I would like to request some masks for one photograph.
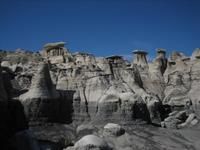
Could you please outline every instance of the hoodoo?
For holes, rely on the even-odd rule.
[[[68,62],[72,59],[70,59],[71,57],[68,51],[65,47],[65,42],[56,42],[54,43],[48,43],[43,46],[43,48],[42,52],[43,56],[49,60],[52,64],[56,64],[61,63]]]
[[[148,66],[146,56],[148,53],[146,51],[140,50],[135,50],[133,51],[134,57],[133,64],[136,64],[137,66],[144,67]]]
[[[151,61],[147,61],[147,52],[142,50],[137,50],[133,52],[134,56],[133,62],[125,61],[121,55],[113,55],[109,57],[96,57],[91,54],[80,52],[71,54],[64,46],[64,42],[46,44],[43,48],[43,56],[39,53],[13,52],[7,52],[3,59],[3,76],[0,71],[0,103],[7,102],[6,93],[10,98],[19,99],[24,106],[29,125],[37,140],[52,142],[64,148],[72,144],[75,146],[67,148],[67,150],[95,148],[100,149],[114,149],[119,147],[119,141],[113,145],[110,142],[109,137],[114,139],[118,138],[131,137],[137,135],[137,124],[140,124],[142,134],[144,129],[149,132],[148,127],[154,128],[149,125],[142,126],[144,124],[151,124],[161,126],[167,128],[185,128],[196,125],[199,121],[199,116],[200,62],[200,50],[196,49],[191,57],[186,57],[182,52],[172,52],[170,59],[166,59],[166,52],[163,48],[158,48],[156,58]],[[82,137],[88,134],[93,134],[106,139],[107,144],[103,142],[101,138],[90,136]],[[157,144],[154,138],[153,143],[158,145],[152,149],[161,149],[160,140]],[[153,136],[157,134],[160,129],[151,130]],[[12,112],[18,112],[18,107],[12,107]],[[183,149],[185,148],[173,146],[173,149]],[[20,63],[22,55],[26,59]],[[127,141],[126,146],[133,142]],[[17,121],[21,119],[16,115]],[[120,149],[126,149],[123,145]],[[103,128],[108,123],[110,125]],[[81,139],[78,143],[75,141]],[[136,148],[133,145],[131,149]],[[135,140],[141,137],[134,138]],[[147,141],[142,141],[142,144]]]
[[[157,58],[166,58],[166,50],[162,48],[157,48]]]
[[[162,74],[164,74],[165,71],[167,67],[167,62],[168,62],[166,57],[166,53],[165,49],[159,48],[157,50],[157,54],[156,61],[158,62],[159,66],[159,68]]]

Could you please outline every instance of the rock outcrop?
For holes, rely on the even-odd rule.
[[[200,59],[200,48],[196,48],[192,54],[192,56],[191,56],[193,60],[198,59]]]
[[[111,150],[111,149],[107,143],[106,141],[105,141],[101,138],[97,136],[93,135],[89,135],[85,136],[75,143],[76,144],[72,147],[67,148],[66,150],[90,150],[94,149],[103,150]]]
[[[144,67],[148,66],[146,55],[149,54],[145,51],[141,50],[135,50],[134,52],[133,50],[133,54],[135,55],[134,61],[133,59],[133,64],[135,64],[139,66]]]
[[[44,63],[40,64],[37,74],[33,77],[32,81],[31,86],[28,92],[23,95],[20,96],[20,99],[24,106],[27,117],[32,121],[48,121],[56,118],[57,112],[58,114],[59,104],[59,95],[57,92],[55,87],[52,83],[51,78],[49,72],[49,67],[47,63]]]
[[[169,114],[169,117],[168,117],[161,123],[162,127],[173,129],[178,129],[182,128],[196,125],[198,123],[198,119],[197,119],[195,114],[193,113],[195,112],[190,112],[183,110],[185,111],[175,111]]]
[[[171,129],[192,128],[198,128],[200,113],[200,101],[199,97],[200,83],[200,52],[197,48],[190,57],[178,52],[173,52],[168,60],[166,57],[166,51],[162,48],[157,49],[157,57],[150,62],[146,60],[147,52],[143,51],[134,51],[134,59],[131,64],[121,56],[115,55],[104,58],[81,52],[71,54],[64,46],[64,42],[46,44],[41,53],[29,52],[19,49],[14,52],[2,52],[2,67],[0,67],[0,97],[2,121],[0,128],[10,135],[5,141],[11,141],[9,140],[16,132],[20,133],[16,139],[20,142],[19,138],[28,137],[31,143],[33,148],[35,144],[31,134],[28,129],[27,119],[33,135],[38,141],[40,146],[42,145],[47,148],[54,148],[61,149],[74,144],[74,146],[66,149],[137,149],[149,146],[153,149],[160,149],[167,148],[165,140],[161,142],[166,147],[162,147],[160,143],[160,137],[154,137],[158,142],[152,139],[151,132],[154,135],[166,134],[165,130]],[[155,128],[146,124],[157,126],[161,126],[168,129],[158,129],[147,132],[145,128],[138,132],[138,124],[142,126]],[[174,144],[169,148],[188,149],[195,149],[192,147],[176,145],[173,139],[167,139]],[[133,137],[139,143],[136,147],[132,142]],[[23,106],[25,110],[26,119],[23,112]],[[17,101],[18,97],[23,105]],[[143,136],[137,136],[142,132]],[[101,137],[105,137],[106,143]],[[183,142],[190,143],[189,140]],[[153,141],[153,143],[149,144],[149,141]],[[180,140],[177,134],[176,138]]]
[[[57,64],[66,62],[70,62],[72,58],[72,57],[68,51],[64,46],[65,46],[65,42],[56,42],[54,43],[48,43],[44,45],[43,50],[42,52],[41,52],[44,57],[48,58],[49,61],[53,64]]]
[[[109,123],[105,125],[104,128],[103,135],[106,136],[120,136],[124,134],[125,132],[125,131],[120,125],[111,123]]]
[[[91,54],[79,52],[72,54],[64,47],[65,42],[58,42],[56,43],[49,43],[44,46],[43,51],[43,57],[42,61],[46,59],[49,64],[45,63],[41,64],[32,60],[25,65],[21,63],[14,64],[7,58],[11,58],[7,55],[3,63],[5,68],[9,68],[15,78],[11,79],[11,86],[21,94],[14,95],[16,100],[20,95],[20,99],[25,107],[26,113],[29,119],[37,121],[43,118],[44,122],[48,120],[55,121],[59,118],[60,121],[64,118],[71,118],[72,122],[79,124],[84,121],[96,121],[100,118],[104,123],[111,119],[114,122],[128,123],[140,119],[149,123],[159,123],[167,117],[166,113],[170,110],[175,111],[179,106],[183,110],[187,107],[194,107],[193,110],[198,112],[199,99],[198,101],[199,79],[199,51],[197,48],[190,59],[190,58],[179,52],[173,52],[168,60],[166,57],[166,51],[162,48],[157,49],[157,57],[151,62],[146,61],[147,52],[140,50],[134,51],[134,59],[131,66],[122,56],[115,55],[104,58],[98,58]],[[30,54],[25,52],[17,51],[16,54],[35,56],[34,54]],[[58,56],[63,58],[64,61],[57,61]],[[14,91],[9,91],[9,95]],[[188,106],[189,102],[192,105]],[[27,89],[29,91],[24,93]],[[8,89],[6,85],[6,91]]]

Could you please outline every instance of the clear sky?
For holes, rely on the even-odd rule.
[[[115,54],[124,56],[129,59],[132,50],[137,49],[143,49],[148,51],[151,58],[155,55],[155,49],[159,47],[165,48],[169,52],[176,50],[184,52],[189,55],[193,49],[200,46],[200,0],[0,0],[0,49],[13,50],[17,48],[21,48],[29,50],[40,50],[44,44],[49,42],[64,41],[68,43],[67,46],[72,52],[79,51],[83,51],[94,54],[97,56],[106,56]]]

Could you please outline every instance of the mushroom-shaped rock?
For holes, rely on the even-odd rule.
[[[110,56],[106,57],[106,58],[108,61],[111,66],[112,64],[112,67],[125,67],[126,65],[124,60],[122,56],[117,55],[114,55]]]
[[[125,132],[125,131],[120,125],[112,123],[109,123],[105,125],[104,128],[103,135],[106,136],[120,136],[124,134]]]
[[[74,148],[80,150],[88,150],[96,148],[96,149],[103,150],[110,150],[110,148],[107,143],[106,141],[105,141],[101,138],[97,136],[93,135],[87,135],[83,137],[79,140],[79,141],[75,143]]]
[[[165,57],[166,55],[166,51],[164,49],[158,48],[157,51],[157,56],[155,60],[153,61],[153,65],[154,67],[152,68],[157,68],[154,70],[161,72],[162,75],[165,71],[167,67],[167,58]]]
[[[165,58],[166,52],[166,50],[162,48],[157,48],[157,58]]]
[[[72,59],[72,57],[68,50],[64,47],[65,43],[66,42],[57,42],[53,43],[49,43],[45,45],[44,45],[42,53],[43,56],[48,58],[49,62],[52,64],[60,64],[66,62],[70,62]]]
[[[134,56],[135,55],[134,61],[133,59],[133,64],[135,64],[142,67],[148,66],[146,56],[148,53],[146,51],[140,50],[136,50],[134,51],[133,52]]]
[[[55,48],[64,47],[65,43],[66,42],[56,42],[54,43],[48,43],[44,45],[44,49],[49,50]]]

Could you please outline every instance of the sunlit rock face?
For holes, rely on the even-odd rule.
[[[141,67],[145,67],[148,66],[146,55],[148,54],[146,51],[142,50],[137,50],[133,51],[134,56],[135,55],[133,60],[133,64],[135,64]]]
[[[141,114],[144,114],[149,117],[144,118],[148,123],[151,119],[149,118],[154,116],[153,110],[155,105],[160,101],[155,95],[149,93],[145,90],[143,86],[143,82],[141,78],[139,70],[136,64],[131,66],[120,56],[111,56],[104,58],[97,58],[90,54],[82,53],[76,53],[72,55],[73,57],[73,63],[65,63],[68,65],[62,67],[57,63],[56,66],[58,71],[53,75],[57,75],[56,80],[56,90],[74,91],[73,103],[74,109],[73,117],[75,121],[92,120],[98,118],[95,116],[99,116],[100,112],[105,109],[105,113],[106,115],[106,111],[111,111],[109,116],[115,118],[119,121],[121,119],[127,114],[126,118],[130,121],[134,119],[134,112],[133,108],[137,105],[133,96],[137,93],[141,97],[138,103],[145,109],[141,111]],[[126,94],[126,98],[122,98],[123,102],[119,104],[119,108],[116,110],[106,110],[110,108],[104,108],[101,103],[102,99],[105,95],[114,94],[119,94],[123,95]],[[116,111],[121,112],[114,117]],[[126,108],[128,104],[130,104],[130,108]],[[110,100],[104,99],[105,103]],[[121,106],[123,107],[121,110]]]
[[[171,60],[169,61],[175,62],[181,60],[186,57],[185,54],[182,53],[177,51],[173,51],[171,54],[169,59]]]
[[[48,58],[49,61],[53,64],[57,64],[66,62],[70,62],[72,58],[71,54],[68,51],[64,46],[65,46],[65,42],[56,42],[54,43],[48,43],[43,46],[43,51],[40,53],[42,53],[44,57]]]
[[[8,137],[4,135],[17,133],[16,138],[17,142],[24,141],[37,148],[34,139],[39,140],[40,149],[44,148],[71,149],[133,149],[143,149],[147,148],[154,149],[199,149],[198,139],[199,135],[200,101],[199,97],[200,86],[200,64],[199,49],[196,49],[191,56],[187,56],[180,52],[173,52],[168,59],[165,50],[160,48],[156,50],[156,57],[151,61],[147,61],[147,52],[143,51],[136,51],[133,62],[129,62],[121,56],[115,55],[105,57],[95,57],[94,55],[81,52],[72,54],[64,49],[64,43],[48,43],[42,50],[46,49],[49,52],[45,54],[23,52],[21,49],[14,52],[9,52],[3,57],[0,75],[0,100],[1,130],[0,139],[4,142],[8,141]],[[22,56],[26,56],[31,59],[20,61]],[[23,108],[25,111],[26,116],[24,115]],[[31,131],[29,133],[28,124]],[[20,98],[20,102],[16,100]],[[24,140],[24,136],[28,141]]]
[[[196,48],[193,52],[191,58],[194,60],[200,59],[200,48]]]
[[[4,71],[10,75],[15,76],[9,80],[11,87],[19,91],[15,99],[19,97],[25,107],[26,113],[30,120],[48,122],[48,121],[55,122],[64,120],[68,118],[72,122],[79,124],[83,122],[97,121],[99,117],[105,123],[109,120],[116,122],[120,121],[126,123],[139,119],[149,123],[154,122],[159,123],[165,119],[166,115],[165,107],[169,108],[180,107],[184,110],[187,106],[197,111],[199,104],[198,92],[200,88],[199,83],[200,78],[199,75],[200,70],[199,57],[199,49],[195,50],[190,58],[180,52],[173,52],[168,60],[166,57],[166,51],[159,47],[156,52],[156,58],[151,61],[147,61],[147,51],[139,50],[133,52],[134,55],[133,62],[129,63],[122,56],[114,55],[106,57],[96,57],[91,54],[80,52],[72,54],[65,48],[65,42],[58,42],[56,43],[48,43],[43,48],[41,60],[28,62],[24,64],[20,63],[14,65],[9,59],[3,61]],[[4,89],[7,93],[8,86]],[[12,90],[8,93],[15,93]],[[46,63],[40,63],[44,60]],[[189,102],[192,105],[188,106]]]

